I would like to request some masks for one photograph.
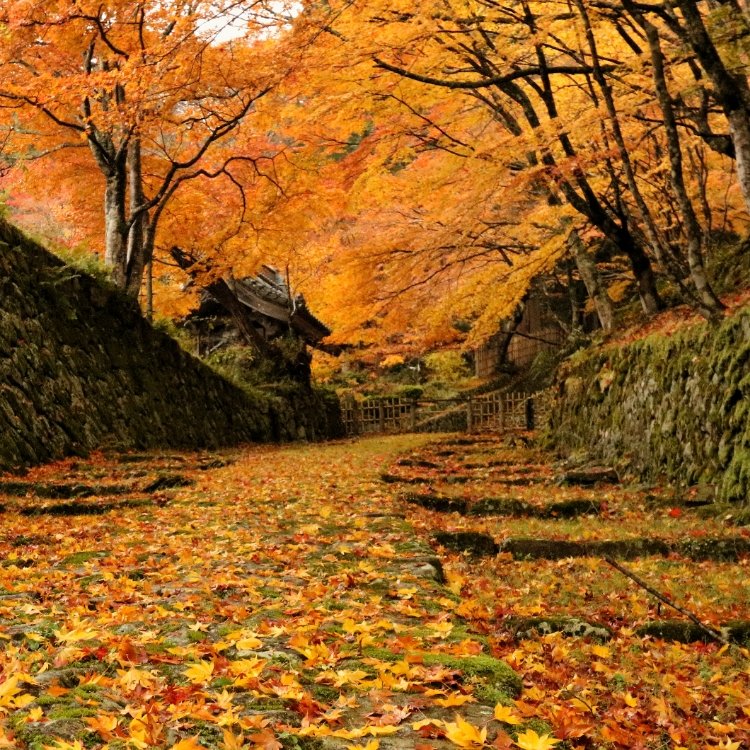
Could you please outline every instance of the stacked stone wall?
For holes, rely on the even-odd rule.
[[[581,352],[563,365],[558,373],[549,431],[551,441],[563,452],[581,451],[598,460],[614,463],[648,480],[666,479],[686,486],[699,483],[715,485],[719,499],[745,501],[750,497],[750,310],[745,310],[717,324],[699,324],[670,336],[654,335],[625,346],[612,346]]]

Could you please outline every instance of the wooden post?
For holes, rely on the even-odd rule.
[[[499,427],[501,432],[505,430],[506,402],[507,398],[507,394],[500,394],[499,399]]]
[[[379,430],[381,433],[385,432],[385,408],[384,399],[379,399],[378,403],[379,405]]]
[[[418,403],[418,399],[414,399],[411,401],[410,420],[410,426],[411,432],[416,432],[417,419]]]
[[[534,402],[533,395],[529,394],[526,400],[525,408],[526,416],[526,430],[533,430],[535,426]]]
[[[473,397],[469,396],[467,402],[467,432],[473,432],[473,411],[472,398]]]

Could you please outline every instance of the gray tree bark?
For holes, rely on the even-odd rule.
[[[134,137],[129,146],[127,167],[129,199],[129,228],[127,242],[127,256],[125,289],[129,295],[137,297],[140,291],[145,267],[149,261],[147,243],[149,234],[148,229],[149,218],[147,212],[141,209],[145,202],[142,171],[141,144],[139,137]]]
[[[664,67],[664,60],[658,32],[654,25],[643,19],[642,25],[646,34],[652,61],[652,71],[658,102],[663,115],[670,165],[670,181],[682,216],[684,233],[687,245],[687,254],[691,277],[697,293],[700,311],[707,317],[714,317],[724,307],[712,289],[706,275],[703,259],[703,233],[685,184],[683,169],[683,157],[675,115],[667,85]]]
[[[601,326],[605,333],[611,332],[614,326],[614,309],[593,258],[587,251],[577,231],[572,231],[568,241],[580,276],[586,288],[588,294],[594,303]]]

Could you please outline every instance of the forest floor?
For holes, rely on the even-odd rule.
[[[704,506],[700,498],[653,487],[631,487],[573,476],[561,482],[562,469],[522,437],[411,436],[197,454],[100,455],[40,467],[21,477],[0,477],[0,747],[41,748],[370,748],[586,748],[742,748],[750,743],[750,595],[750,538],[736,509]],[[605,554],[712,628],[719,628],[723,645],[604,560]]]

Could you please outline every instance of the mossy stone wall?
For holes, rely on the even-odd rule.
[[[106,446],[125,448],[173,447],[189,449],[259,441],[332,438],[343,433],[336,397],[302,388],[252,395],[236,387],[180,348],[176,342],[144,320],[134,302],[109,285],[69,267],[7,223],[0,221],[0,469],[21,467]]]
[[[715,485],[719,499],[747,501],[750,496],[750,311],[745,310],[717,324],[699,324],[669,336],[655,335],[625,346],[613,346],[581,352],[563,365],[557,376],[556,393],[550,420],[550,438],[562,452],[586,451],[591,457],[618,465],[652,481],[661,478],[685,485],[701,483]]]

